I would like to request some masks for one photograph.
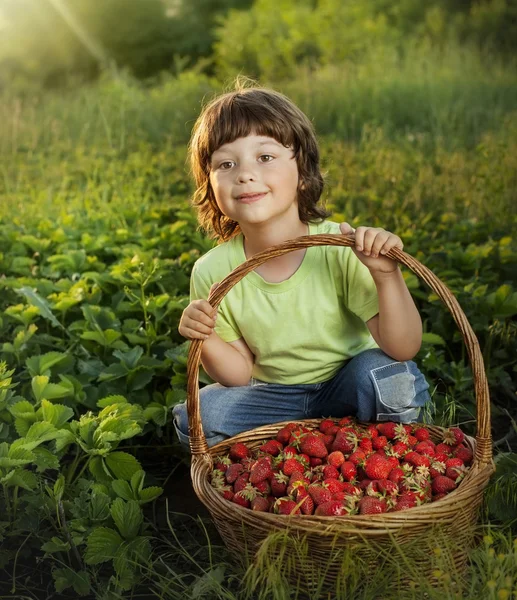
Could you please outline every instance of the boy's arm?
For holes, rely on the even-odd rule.
[[[214,331],[203,344],[201,355],[201,362],[205,370],[212,379],[225,387],[242,386],[247,385],[251,377],[254,361],[254,356],[242,337],[234,342],[225,342]]]
[[[366,323],[374,340],[385,353],[399,361],[411,360],[419,351],[422,340],[422,321],[399,268],[391,273],[371,272],[377,289],[379,302],[379,313],[372,318]]]

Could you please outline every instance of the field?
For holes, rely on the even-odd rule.
[[[176,441],[171,421],[171,407],[185,398],[187,344],[176,331],[180,316],[188,301],[189,274],[195,260],[213,245],[198,229],[188,200],[192,189],[185,161],[188,136],[203,99],[222,88],[220,81],[187,71],[176,78],[166,77],[147,87],[124,76],[106,76],[93,86],[63,92],[0,97],[0,484],[0,562],[3,597],[32,598],[284,598],[297,597],[266,562],[245,573],[233,564],[188,485],[187,458]],[[441,278],[457,297],[479,340],[489,381],[497,472],[489,487],[479,530],[481,545],[473,551],[467,585],[447,561],[447,548],[436,548],[436,588],[421,580],[413,565],[414,587],[398,588],[399,566],[388,561],[370,586],[361,581],[360,568],[346,584],[350,598],[413,598],[512,598],[517,592],[515,529],[517,504],[516,316],[517,312],[517,75],[502,64],[485,65],[467,52],[427,62],[409,58],[401,65],[387,62],[369,68],[329,67],[315,74],[301,68],[292,80],[276,86],[296,100],[313,120],[320,139],[327,184],[324,197],[334,220],[383,226],[400,234],[408,251]],[[434,422],[443,426],[458,422],[468,434],[476,434],[476,414],[471,371],[465,347],[453,321],[437,297],[410,272],[404,274],[422,315],[426,334],[417,361],[431,383]]]

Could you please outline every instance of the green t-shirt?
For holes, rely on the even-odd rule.
[[[321,382],[331,379],[348,359],[365,350],[378,347],[364,323],[378,313],[378,298],[376,288],[369,271],[348,247],[334,246],[315,246],[307,249],[301,265],[290,278],[279,283],[268,283],[253,270],[230,290],[220,304],[215,332],[225,341],[230,342],[242,337],[256,357],[252,377],[263,381],[288,385]],[[207,299],[211,284],[220,281],[236,267],[246,260],[243,244],[243,235],[239,235],[215,247],[196,261],[191,275],[190,300]],[[340,233],[339,224],[329,221],[309,224],[309,235],[324,233]]]

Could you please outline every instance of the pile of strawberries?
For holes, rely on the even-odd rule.
[[[234,444],[227,455],[214,457],[214,468],[211,475],[211,485],[228,500],[251,510],[287,515],[292,514],[331,516],[380,513],[405,510],[427,502],[437,501],[456,488],[468,470],[473,458],[472,452],[464,443],[465,436],[461,430],[455,427],[445,430],[442,443],[432,442],[428,429],[417,424],[398,424],[391,422],[372,424],[360,424],[350,416],[339,420],[323,419],[317,429],[290,422],[278,432],[275,439],[268,440],[253,450],[243,443]]]

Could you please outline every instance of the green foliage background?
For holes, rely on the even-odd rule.
[[[171,407],[185,398],[187,345],[176,330],[187,300],[191,265],[212,246],[198,229],[188,201],[192,188],[185,161],[189,133],[203,102],[226,87],[239,72],[251,76],[288,94],[312,118],[319,136],[327,183],[324,198],[336,221],[383,226],[400,234],[407,250],[440,277],[456,295],[479,340],[489,381],[497,470],[488,490],[482,523],[504,530],[496,544],[505,558],[496,566],[493,539],[471,554],[470,581],[463,598],[499,598],[515,584],[513,535],[517,502],[516,452],[517,228],[517,76],[515,67],[516,9],[511,1],[396,0],[348,1],[209,1],[107,0],[100,5],[81,0],[0,0],[0,178],[0,568],[9,593],[39,598],[49,583],[62,597],[122,598],[143,589],[163,598],[232,597],[243,575],[228,562],[214,563],[208,539],[169,521],[164,535],[164,497],[184,495],[175,477],[188,460],[177,444],[171,421]],[[411,273],[404,274],[424,320],[424,343],[417,360],[431,383],[435,423],[456,423],[474,435],[476,414],[471,370],[465,348],[452,319],[434,294]],[[407,592],[383,580],[376,583],[397,599]],[[436,593],[421,580],[407,598]],[[247,578],[267,580],[267,565]],[[291,593],[275,578],[275,594]]]

